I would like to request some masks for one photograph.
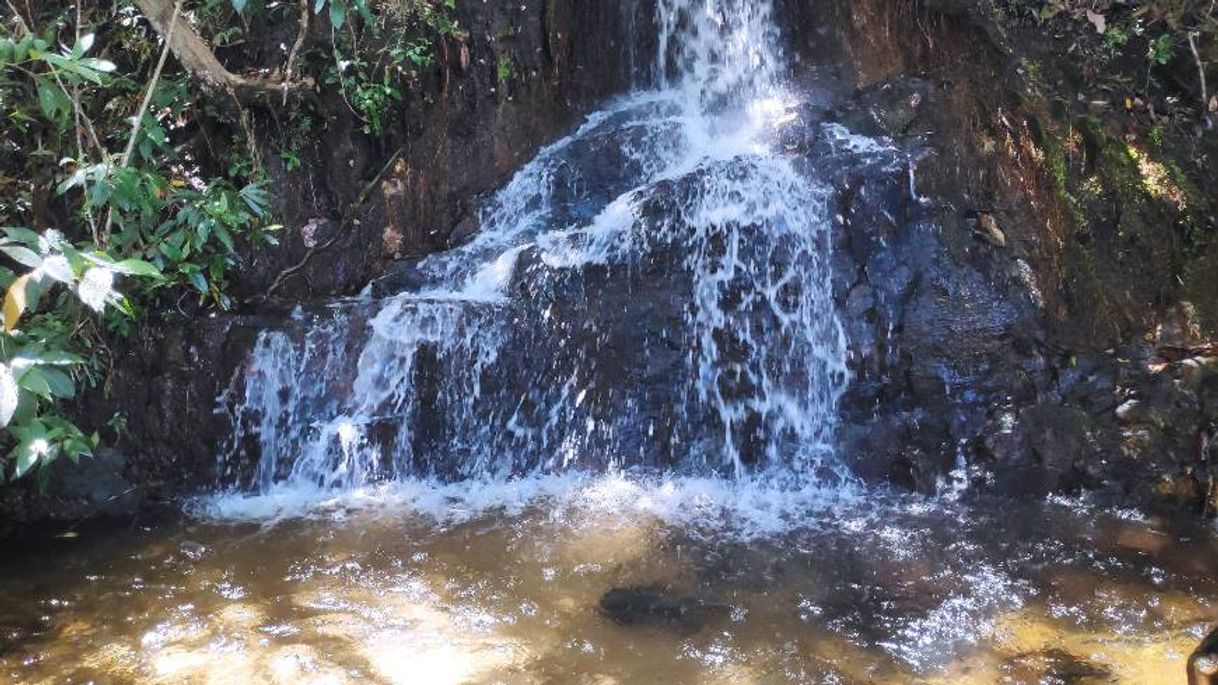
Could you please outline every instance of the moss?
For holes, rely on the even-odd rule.
[[[505,85],[515,78],[516,72],[514,59],[509,55],[504,55],[499,58],[497,65],[497,78],[500,85]]]
[[[1052,182],[1054,191],[1061,203],[1070,213],[1076,229],[1083,233],[1087,230],[1088,218],[1079,201],[1069,189],[1069,173],[1065,142],[1042,124],[1039,120],[1033,118],[1030,123],[1043,157],[1043,162]]]

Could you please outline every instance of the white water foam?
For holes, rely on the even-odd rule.
[[[255,522],[270,526],[285,520],[304,518],[339,521],[366,511],[393,511],[395,516],[414,517],[424,524],[443,528],[487,517],[518,517],[535,511],[570,522],[586,521],[598,523],[652,521],[714,537],[742,540],[770,537],[815,524],[819,516],[832,514],[833,526],[840,527],[844,518],[854,517],[856,527],[864,529],[880,522],[868,514],[875,495],[854,487],[814,488],[806,484],[759,476],[736,479],[659,475],[645,476],[620,472],[597,474],[570,472],[513,479],[484,478],[447,483],[429,479],[407,478],[364,487],[340,490],[301,483],[285,483],[264,493],[234,493],[196,498],[187,504],[187,511],[196,517],[233,522]]]
[[[749,487],[775,486],[763,473],[779,467],[816,497],[851,480],[832,452],[836,404],[847,382],[844,335],[831,298],[828,191],[773,148],[776,134],[793,120],[796,102],[779,84],[785,65],[770,0],[660,0],[656,16],[660,47],[655,62],[656,92],[636,93],[590,116],[576,132],[542,150],[480,211],[480,229],[466,245],[415,264],[412,289],[385,300],[345,303],[305,317],[296,331],[266,331],[256,343],[241,398],[229,398],[235,435],[223,458],[224,472],[238,474],[256,459],[257,476],[239,481],[246,493],[221,495],[216,506],[196,509],[223,517],[266,507],[264,514],[300,508],[295,502],[357,497],[389,479],[444,490],[453,476],[526,488],[519,475],[552,473],[585,464],[612,469],[655,460],[749,480]],[[657,419],[623,388],[615,396],[589,380],[598,367],[601,342],[586,350],[549,318],[565,293],[544,291],[546,284],[597,266],[639,265],[665,254],[677,254],[690,279],[684,317],[685,373],[672,377],[664,447],[653,445]],[[891,145],[827,124],[822,130],[834,153],[869,158],[893,153]],[[521,379],[511,360],[540,336],[546,342],[535,377]],[[522,335],[537,315],[557,329]],[[657,217],[654,206],[670,198],[672,205]]]

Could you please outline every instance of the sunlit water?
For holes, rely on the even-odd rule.
[[[0,675],[16,682],[311,683],[808,683],[1181,682],[1186,655],[1218,613],[1218,542],[1210,529],[1179,527],[1066,501],[1039,503],[978,499],[959,484],[931,500],[865,488],[836,460],[833,449],[836,402],[847,382],[846,345],[831,298],[828,168],[904,165],[890,141],[859,137],[837,124],[799,122],[800,95],[782,88],[786,68],[768,0],[659,0],[654,91],[632,94],[591,116],[579,129],[541,152],[482,209],[480,232],[468,244],[417,263],[409,287],[389,298],[336,302],[262,334],[237,387],[219,401],[233,420],[233,439],[221,449],[217,491],[187,503],[184,514],[115,527],[100,524],[36,535],[0,560]],[[813,126],[814,147],[791,155],[781,142],[794,126]],[[642,611],[619,611],[621,596],[646,598]]]
[[[245,512],[252,522],[195,519],[141,522],[116,529],[88,527],[11,552],[0,565],[0,676],[16,682],[313,683],[1011,683],[1062,682],[1181,683],[1186,655],[1218,613],[1218,581],[1212,572],[1218,544],[1206,530],[1171,530],[1128,513],[1095,511],[1070,501],[1027,506],[994,499],[965,504],[869,494],[830,501],[770,483],[563,476],[511,484],[477,483],[443,486],[411,482],[346,493],[271,524],[266,510]],[[622,624],[600,606],[606,591],[642,587],[694,605],[694,620],[667,617]]]

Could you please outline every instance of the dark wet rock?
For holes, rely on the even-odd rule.
[[[930,95],[930,84],[922,79],[914,77],[901,77],[888,82],[864,89],[836,112],[835,117],[853,131],[866,135],[901,136],[908,132],[918,116],[922,106]]]
[[[61,468],[54,478],[52,496],[81,502],[86,512],[93,510],[108,516],[120,516],[133,514],[139,507],[141,498],[138,487],[127,480],[125,476],[126,457],[115,449],[99,449],[89,458],[82,459],[80,463],[67,468]]]
[[[793,154],[806,154],[813,150],[820,137],[820,131],[819,124],[826,120],[828,114],[820,106],[810,103],[802,103],[791,112],[792,124],[783,128],[776,146],[785,152]]]
[[[370,285],[370,294],[375,298],[382,298],[403,292],[420,288],[425,283],[425,279],[417,267],[417,260],[398,261],[388,267],[383,275],[373,280]]]
[[[1122,423],[1129,424],[1133,424],[1144,423],[1150,421],[1152,417],[1147,408],[1142,402],[1136,399],[1130,399],[1118,406],[1115,411],[1117,417]]]
[[[33,520],[75,520],[99,516],[123,517],[136,514],[145,499],[145,487],[135,481],[129,470],[126,457],[115,449],[103,447],[76,463],[61,459],[53,463],[46,489],[38,487],[32,479],[23,480],[0,492],[0,518],[13,523],[21,523]]]
[[[1095,472],[1102,455],[1091,439],[1092,421],[1090,415],[1078,409],[1055,405],[1038,405],[1022,409],[1015,415],[1006,415],[990,426],[990,430],[984,441],[984,452],[998,476],[999,486],[1008,491],[1031,494],[1056,491],[1072,491],[1095,483]]]
[[[1218,629],[1214,629],[1202,642],[1190,657],[1188,663],[1188,685],[1218,685]]]
[[[620,625],[632,627],[649,627],[662,628],[684,634],[692,634],[700,631],[713,621],[725,616],[728,610],[726,606],[706,602],[699,598],[675,593],[656,586],[614,588],[603,595],[599,603],[600,612]]]
[[[470,213],[460,220],[452,230],[449,235],[447,241],[447,247],[450,248],[456,247],[468,241],[477,233],[480,228],[480,224],[478,216],[474,213]]]

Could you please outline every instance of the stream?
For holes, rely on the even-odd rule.
[[[0,562],[0,673],[16,682],[549,683],[1179,683],[1191,650],[1218,618],[1218,539],[1213,529],[1095,505],[1082,496],[1023,502],[970,491],[964,467],[941,478],[935,495],[906,494],[861,481],[835,449],[839,402],[850,383],[848,336],[833,299],[833,189],[843,173],[910,174],[910,193],[894,201],[919,206],[909,151],[807,114],[826,95],[813,77],[794,87],[769,0],[658,0],[658,48],[649,85],[604,106],[569,135],[545,148],[480,209],[480,230],[462,246],[410,263],[357,297],[302,309],[259,336],[244,373],[216,404],[232,420],[231,438],[218,448],[216,484],[175,512],[125,523],[92,523],[20,542]]]

